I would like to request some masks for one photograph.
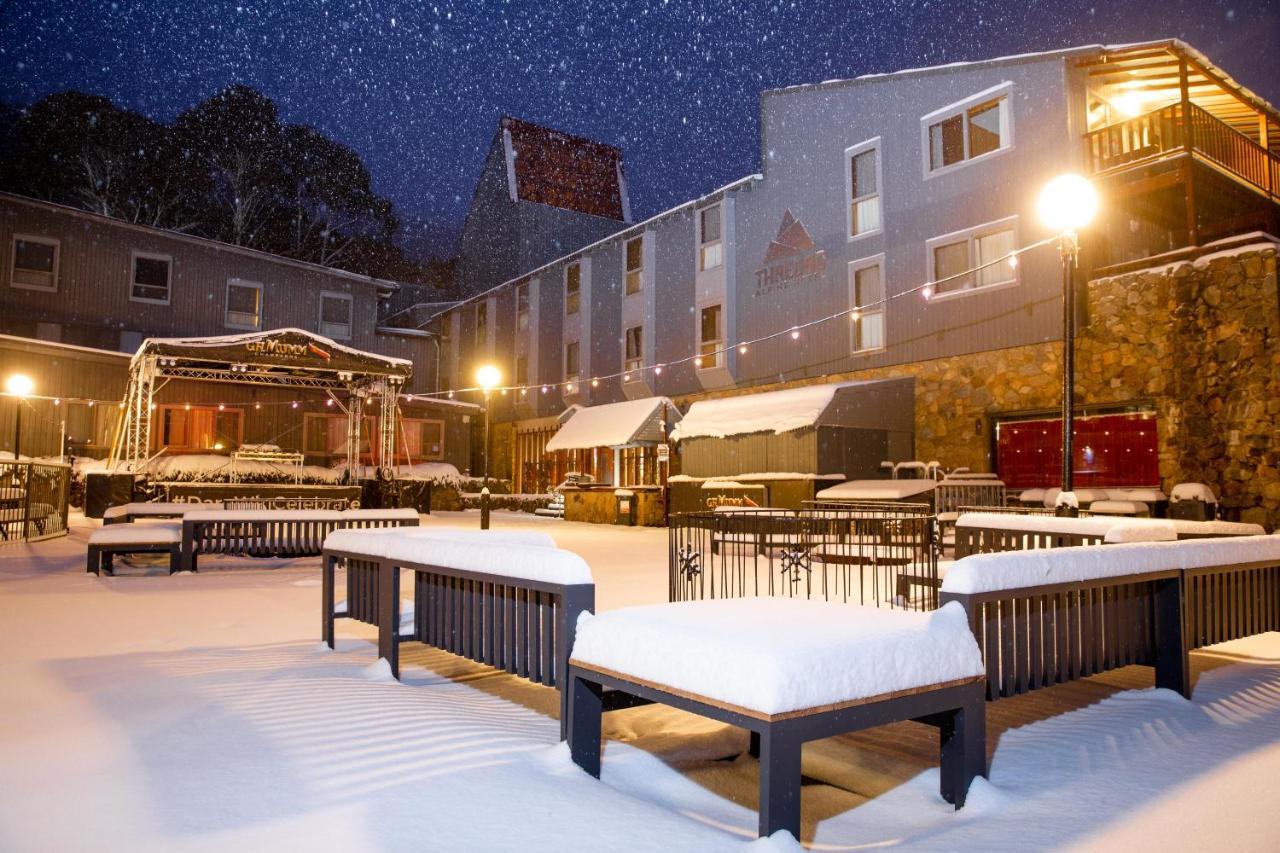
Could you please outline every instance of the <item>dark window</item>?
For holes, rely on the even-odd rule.
[[[957,115],[946,119],[930,127],[930,169],[938,169],[964,160],[964,139],[963,116]]]
[[[134,299],[161,302],[169,302],[171,260],[167,258],[161,258],[142,256],[135,256],[133,260],[133,277],[131,294]]]

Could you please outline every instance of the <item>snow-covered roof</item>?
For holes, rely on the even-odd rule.
[[[671,436],[677,440],[699,437],[726,437],[761,432],[780,434],[816,425],[842,389],[880,384],[873,382],[844,382],[809,386],[694,402]]]
[[[581,408],[573,414],[547,443],[546,451],[568,450],[623,446],[640,442],[657,442],[662,440],[662,408],[665,403],[668,421],[680,420],[679,409],[666,397],[651,397],[597,406]]]
[[[378,365],[389,369],[398,375],[409,376],[412,371],[412,361],[364,351],[341,344],[329,338],[298,328],[277,329],[220,336],[145,339],[134,356],[135,361],[146,354],[201,360],[255,363],[258,359],[254,356],[270,355],[276,358],[289,356],[291,347],[302,346],[315,356],[314,363],[306,365],[311,369],[356,372]],[[256,353],[227,351],[251,344],[263,344],[265,348]],[[339,362],[333,361],[334,353],[347,357]],[[281,346],[285,347],[276,352],[272,348]]]

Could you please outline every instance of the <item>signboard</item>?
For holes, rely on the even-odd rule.
[[[670,454],[670,445],[667,443],[661,443],[657,445],[657,461],[663,463],[669,462]]]
[[[818,248],[802,222],[787,209],[780,225],[776,238],[770,243],[761,266],[756,272],[756,285],[754,296],[758,297],[790,288],[804,282],[825,278],[827,271],[827,259],[825,251]]]
[[[290,510],[342,510],[360,507],[360,488],[356,486],[316,486],[281,484],[185,483],[156,483],[165,493],[164,501],[178,503],[220,503],[226,501],[242,501],[254,503],[256,508]]]

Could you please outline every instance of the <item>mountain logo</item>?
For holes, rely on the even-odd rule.
[[[756,271],[757,281],[755,295],[759,296],[788,288],[807,280],[825,277],[827,269],[827,260],[825,251],[818,248],[800,219],[796,218],[788,208],[785,212],[776,237],[768,246],[761,268]]]

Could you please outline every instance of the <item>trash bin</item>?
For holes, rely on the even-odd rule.
[[[636,498],[635,493],[628,489],[618,489],[614,491],[615,501],[615,512],[614,525],[634,526],[637,513]]]
[[[134,474],[104,471],[86,472],[85,516],[91,518],[102,518],[109,507],[130,503],[133,498]]]

